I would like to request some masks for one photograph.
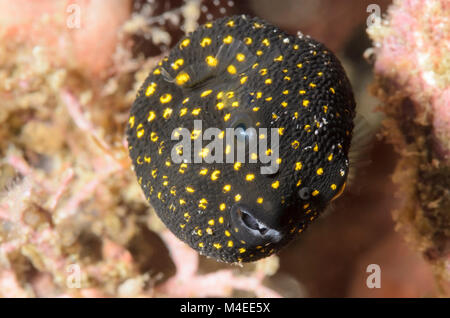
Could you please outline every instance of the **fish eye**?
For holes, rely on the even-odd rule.
[[[245,142],[247,138],[248,140],[248,135],[246,131],[247,129],[247,127],[245,123],[238,123],[235,128],[235,133],[238,140],[238,141],[243,142]]]
[[[311,189],[308,187],[302,187],[298,192],[299,196],[301,199],[306,201],[310,199],[311,197]]]
[[[253,121],[249,114],[245,113],[241,113],[236,115],[232,123],[231,128],[233,128],[235,132],[236,138],[238,142],[247,143],[253,141],[256,137],[256,129],[254,129]]]

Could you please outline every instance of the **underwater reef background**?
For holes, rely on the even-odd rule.
[[[207,297],[211,296],[258,297],[426,297],[449,296],[450,280],[450,4],[447,0],[360,1],[296,0],[201,1],[197,0],[39,0],[0,0],[0,297]],[[292,34],[299,31],[322,42],[338,55],[352,83],[357,104],[374,139],[360,150],[349,187],[326,214],[308,228],[306,232],[277,255],[242,267],[217,262],[199,255],[173,236],[163,225],[145,199],[132,171],[124,134],[129,112],[137,91],[149,72],[182,36],[208,20],[241,13],[258,16]],[[369,264],[379,264],[381,271],[381,288],[369,289],[366,284]],[[373,7],[378,6],[381,18],[374,18]]]

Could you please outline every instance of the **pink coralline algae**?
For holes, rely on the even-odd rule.
[[[368,28],[369,35],[375,46],[368,53],[374,52],[376,81],[373,87],[374,94],[383,101],[381,108],[387,116],[384,122],[383,133],[395,147],[400,156],[393,178],[398,186],[397,194],[403,206],[394,213],[398,228],[405,233],[408,240],[434,265],[437,275],[445,280],[449,278],[448,264],[450,253],[450,65],[450,2],[446,1],[405,0],[393,2],[386,17]]]

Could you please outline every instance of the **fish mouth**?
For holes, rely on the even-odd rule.
[[[261,220],[258,216],[258,212],[243,204],[235,204],[231,210],[231,219],[234,227],[238,229],[237,233],[241,238],[249,243],[257,245],[261,245],[269,243],[274,244],[280,242],[283,237],[280,231]]]

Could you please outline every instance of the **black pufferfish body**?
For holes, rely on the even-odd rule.
[[[143,84],[131,109],[127,132],[129,151],[138,180],[146,197],[164,224],[179,238],[201,253],[225,262],[249,262],[268,256],[276,252],[301,233],[344,189],[349,167],[348,156],[352,135],[355,102],[350,84],[339,61],[324,45],[308,37],[297,37],[286,33],[260,19],[247,16],[233,16],[207,23],[181,40],[150,74]],[[179,141],[171,138],[173,132],[180,128],[188,128],[192,144],[199,137],[194,128],[194,120],[202,120],[202,131],[214,127],[223,132],[228,128],[276,128],[279,134],[279,169],[273,174],[261,174],[261,163],[236,162],[232,163],[174,162],[170,153]],[[259,136],[245,136],[243,143],[248,143],[250,138],[263,138]],[[266,142],[271,145],[269,135]],[[247,153],[250,157],[259,155]],[[210,141],[203,141],[203,146]]]

